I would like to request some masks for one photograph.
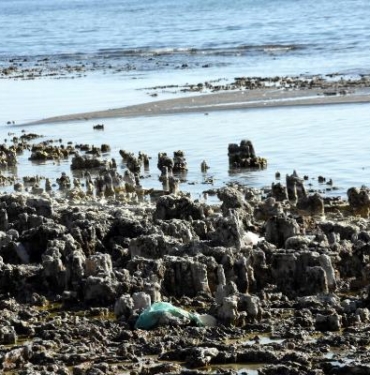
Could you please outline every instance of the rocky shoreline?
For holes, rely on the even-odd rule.
[[[318,194],[308,194],[301,178],[295,173],[286,177],[285,183],[273,183],[268,192],[231,184],[215,190],[220,204],[194,200],[180,189],[171,172],[172,168],[186,169],[184,152],[176,151],[174,160],[165,155],[159,155],[158,166],[162,171],[163,191],[145,191],[134,176],[146,163],[145,155],[136,156],[122,151],[128,167],[125,177],[115,174],[115,160],[92,166],[88,158],[75,152],[71,164],[86,171],[97,167],[107,171],[94,180],[87,172],[85,184],[62,175],[58,182],[61,194],[56,194],[47,182],[43,190],[36,184],[26,192],[19,186],[17,192],[0,194],[0,368],[4,374],[175,374],[244,373],[265,375],[278,374],[369,374],[370,358],[368,354],[370,321],[369,296],[370,190],[364,187],[348,189],[348,200],[324,199]],[[239,145],[229,145],[230,164],[245,167],[265,167],[267,160],[256,156],[251,141],[242,141]],[[137,328],[138,319],[153,306],[166,306],[167,310],[155,312],[153,326],[149,329]],[[4,162],[14,163],[16,151],[8,157],[5,150]],[[36,155],[48,156],[45,150],[34,149]],[[50,149],[51,155],[61,148]]]

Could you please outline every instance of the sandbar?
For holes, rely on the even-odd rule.
[[[157,116],[173,114],[193,113],[197,112],[207,114],[214,111],[231,110],[237,110],[257,108],[264,108],[292,106],[325,105],[359,103],[370,103],[370,92],[363,89],[344,94],[320,89],[291,90],[279,89],[264,89],[224,91],[214,93],[200,94],[170,99],[151,101],[151,102],[111,109],[63,115],[43,119],[22,125],[31,125],[77,121],[95,120],[102,119],[147,116]]]

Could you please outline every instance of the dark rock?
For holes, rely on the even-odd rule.
[[[312,195],[298,199],[297,205],[296,205],[298,209],[306,211],[309,214],[315,216],[323,216],[324,214],[324,201],[322,197],[317,193]]]
[[[283,201],[288,199],[288,195],[287,188],[280,183],[272,183],[271,193],[270,193],[272,197],[276,199],[276,201],[282,202]]]
[[[303,199],[304,201],[307,197],[307,194],[304,185],[304,179],[300,178],[295,170],[292,175],[286,175],[286,182],[288,197],[289,201],[293,204],[295,204],[299,201]]]
[[[300,228],[298,224],[295,219],[287,217],[285,215],[276,216],[268,219],[265,225],[266,232],[265,235],[266,240],[279,247],[283,247],[287,239],[294,236],[298,235],[300,232]]]
[[[210,295],[210,289],[208,279],[208,273],[214,272],[215,264],[206,264],[207,259],[203,256],[192,258],[185,258],[170,256],[166,256],[164,262],[165,268],[164,279],[164,287],[166,295],[173,295],[177,297],[185,296],[194,297],[198,295]]]
[[[359,188],[353,187],[347,190],[348,202],[354,213],[361,216],[365,218],[369,218],[370,208],[370,189],[365,187]]]
[[[237,144],[229,144],[228,148],[228,152],[229,164],[230,168],[253,168],[262,169],[267,167],[267,160],[261,157],[257,157],[253,146],[252,142],[248,140],[242,140],[239,147]]]
[[[171,237],[165,236],[158,234],[154,234],[152,235],[146,235],[140,236],[131,240],[129,244],[129,250],[132,258],[141,257],[155,259],[163,258],[163,256],[172,252],[176,246],[178,246],[181,242]]]
[[[156,205],[156,209],[153,215],[154,219],[159,220],[164,220],[177,219],[188,220],[192,219],[197,220],[201,220],[205,218],[204,207],[200,204],[193,201],[188,197],[184,196],[166,195],[159,198]]]

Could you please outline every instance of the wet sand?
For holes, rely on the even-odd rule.
[[[73,121],[80,121],[96,119],[129,117],[152,116],[198,112],[208,114],[209,112],[225,110],[236,110],[256,108],[266,108],[288,106],[324,105],[357,103],[370,103],[370,93],[364,90],[341,94],[339,92],[314,88],[316,89],[295,90],[273,89],[264,89],[229,91],[225,91],[214,93],[194,95],[185,97],[156,101],[118,108],[57,116],[43,119],[25,125],[31,125]]]

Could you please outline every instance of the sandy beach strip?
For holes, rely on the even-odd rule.
[[[225,91],[214,93],[202,94],[172,99],[153,101],[146,103],[118,108],[81,113],[64,115],[47,118],[22,125],[31,125],[77,121],[96,120],[101,119],[146,116],[155,116],[171,114],[193,113],[197,112],[202,113],[207,113],[223,110],[238,110],[252,108],[265,108],[289,106],[324,105],[338,104],[361,103],[370,103],[370,93],[367,91],[353,92],[342,95],[338,93],[317,89],[295,90],[261,89],[255,90]]]

